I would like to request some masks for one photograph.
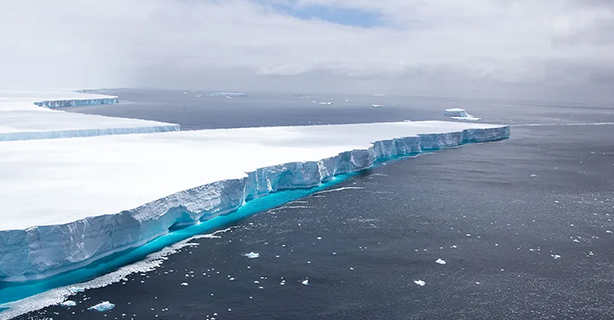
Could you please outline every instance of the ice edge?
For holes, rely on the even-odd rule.
[[[468,129],[461,131],[433,134],[424,134],[375,142],[367,149],[357,149],[340,153],[336,156],[317,161],[295,162],[261,168],[247,174],[244,178],[219,181],[182,191],[132,209],[113,214],[90,217],[65,224],[33,227],[25,230],[10,230],[0,231],[0,258],[0,281],[15,282],[45,278],[83,266],[116,252],[140,245],[168,233],[175,226],[192,224],[235,211],[247,201],[279,191],[297,188],[309,188],[331,180],[334,176],[362,170],[373,166],[375,161],[401,156],[448,148],[465,144],[500,140],[510,138],[510,126],[495,126],[486,128]]]
[[[119,98],[116,96],[110,96],[103,98],[86,98],[72,99],[46,100],[34,102],[35,105],[42,107],[53,108],[68,107],[73,106],[96,105],[100,105],[115,104],[119,103]]]

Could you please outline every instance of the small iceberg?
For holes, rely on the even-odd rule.
[[[69,300],[62,302],[60,305],[60,306],[65,307],[72,307],[76,306],[76,302],[71,300]]]
[[[465,109],[459,108],[452,108],[450,109],[445,109],[444,116],[448,116],[455,120],[468,121],[480,121],[481,119],[482,118],[477,118],[467,113]]]
[[[115,306],[114,304],[109,302],[110,301],[105,301],[98,304],[88,308],[88,310],[92,310],[100,312],[103,312],[108,311],[114,308]]]
[[[302,284],[307,286],[308,284],[309,286],[309,281],[310,280],[306,279],[301,282]]]
[[[334,103],[332,102],[319,102],[320,105],[331,105]]]
[[[440,258],[435,261],[437,264],[444,265],[446,264],[446,261]]]
[[[420,280],[416,280],[415,282],[414,280],[414,283],[420,286],[424,286],[426,284],[425,281]]]
[[[379,104],[372,104],[372,107],[375,108],[384,108],[384,106]]]
[[[250,253],[246,253],[244,256],[250,259],[260,258],[260,254],[256,252],[248,252]]]

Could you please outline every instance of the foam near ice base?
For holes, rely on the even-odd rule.
[[[45,277],[87,264],[93,260],[144,243],[169,232],[173,227],[205,220],[235,210],[247,200],[281,190],[316,186],[338,175],[371,167],[376,160],[425,151],[457,146],[464,143],[492,141],[509,137],[509,126],[448,122],[430,121],[320,126],[252,128],[194,131],[157,134],[93,137],[89,138],[0,142],[0,149],[0,266],[0,280],[15,281]]]
[[[83,105],[109,104],[117,103],[118,98],[113,96],[98,95],[77,93],[76,92],[36,93],[24,91],[0,91],[0,141],[7,141],[41,139],[48,139],[123,134],[163,132],[179,130],[179,125],[159,122],[136,119],[113,118],[104,116],[70,113],[49,108]]]

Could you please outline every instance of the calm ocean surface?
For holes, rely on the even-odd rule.
[[[414,120],[444,120],[443,110],[458,105],[485,122],[513,124],[511,140],[466,146],[414,158],[395,161],[353,176],[336,185],[280,207],[249,216],[214,237],[196,239],[153,271],[128,275],[125,281],[75,294],[76,308],[51,307],[24,315],[18,319],[444,319],[609,319],[614,316],[614,137],[614,106],[548,103],[369,96],[250,95],[246,97],[211,97],[199,92],[137,90],[110,90],[101,92],[121,96],[119,105],[74,107],[69,111],[179,123],[184,130],[236,127],[327,124]],[[112,310],[100,313],[86,309],[105,300],[117,305]],[[246,258],[248,252],[259,252],[259,258]],[[385,106],[373,109],[372,103]]]

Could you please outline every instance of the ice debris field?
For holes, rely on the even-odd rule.
[[[471,123],[432,121],[289,127],[271,127],[164,132],[178,130],[178,126],[147,121],[72,114],[45,108],[60,105],[78,105],[116,102],[118,98],[67,93],[50,97],[30,96],[0,100],[0,141],[0,166],[0,282],[18,282],[45,278],[80,267],[105,256],[149,242],[179,227],[196,224],[236,210],[248,201],[282,190],[316,187],[336,176],[369,168],[377,161],[472,143],[492,141],[509,138],[510,126]],[[16,141],[15,136],[28,137],[25,133],[37,132],[32,140]],[[113,128],[123,128],[123,132],[104,131]],[[142,128],[157,128],[148,133]]]

